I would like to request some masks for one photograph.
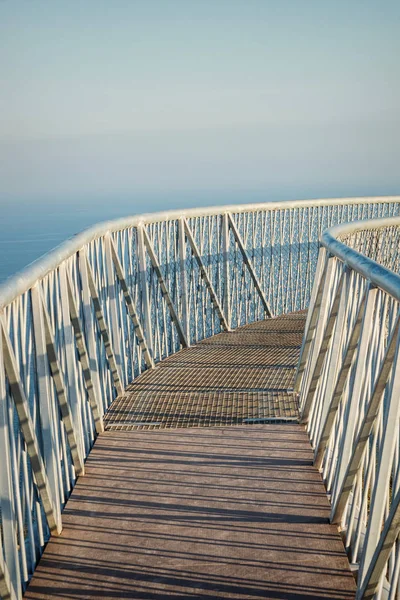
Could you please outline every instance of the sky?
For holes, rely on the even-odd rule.
[[[140,210],[203,202],[203,195],[209,205],[222,199],[239,200],[400,194],[400,3],[396,0],[142,0],[50,0],[0,0],[0,204],[13,211],[36,203],[100,205],[121,198],[141,199]]]

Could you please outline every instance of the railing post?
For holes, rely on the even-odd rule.
[[[142,312],[144,320],[144,331],[146,338],[148,348],[152,358],[154,361],[153,340],[150,310],[149,294],[147,278],[147,270],[146,251],[144,241],[142,225],[138,225],[137,228],[137,239],[139,266],[139,276],[141,295]]]
[[[343,278],[343,284],[339,299],[339,303],[334,332],[331,347],[331,353],[327,370],[327,374],[326,381],[323,393],[324,394],[323,405],[319,420],[320,420],[320,425],[325,422],[326,415],[329,409],[338,370],[341,361],[342,351],[342,344],[347,328],[346,318],[348,302],[348,296],[350,292],[349,286],[352,272],[344,265]],[[315,439],[319,439],[320,429],[319,428]]]
[[[321,377],[324,363],[328,350],[330,344],[335,323],[337,318],[339,305],[341,297],[343,283],[344,277],[344,273],[342,272],[334,298],[330,309],[327,314],[327,321],[321,336],[321,342],[313,369],[311,370],[309,384],[303,405],[302,420],[306,420],[310,412],[311,406],[316,394]]]
[[[113,267],[111,248],[111,234],[107,233],[104,238],[105,248],[105,260],[108,302],[110,319],[109,327],[114,354],[123,387],[127,385],[126,375],[123,368],[123,362],[121,354],[121,331],[117,311],[117,302],[120,300],[116,283],[117,283]]]
[[[308,420],[312,397],[309,396],[309,390],[312,383],[312,377],[314,372],[322,342],[328,313],[329,305],[331,301],[331,283],[334,267],[336,261],[335,257],[327,256],[324,273],[319,285],[316,301],[310,323],[304,351],[299,370],[299,376],[302,374],[302,365],[304,372],[302,382],[300,403],[301,411],[301,421],[305,424]],[[304,370],[307,362],[308,364],[308,370]]]
[[[337,484],[333,493],[332,502],[333,508],[337,502],[337,492],[341,485],[344,477],[347,465],[350,459],[356,426],[357,418],[359,414],[359,404],[363,381],[365,383],[365,366],[372,328],[370,324],[373,322],[374,312],[378,288],[369,288],[363,320],[361,328],[361,332],[356,359],[355,369],[350,384],[348,391],[348,402],[344,409],[344,434],[339,452],[339,460],[336,468],[337,478]]]
[[[370,515],[367,528],[363,554],[360,566],[360,580],[362,581],[371,565],[374,552],[378,545],[379,539],[382,529],[382,523],[386,508],[386,502],[391,478],[392,462],[396,442],[398,444],[398,435],[400,411],[400,363],[399,359],[400,355],[400,351],[399,344],[397,344],[393,362],[393,371],[384,430],[375,483],[372,494],[370,510]]]
[[[16,519],[14,503],[14,492],[13,477],[10,452],[10,432],[9,428],[8,407],[8,400],[6,390],[1,330],[0,333],[0,454],[1,458],[0,479],[0,500],[2,536],[0,534],[0,594],[2,598],[14,596],[22,597],[20,574],[20,568],[18,552]],[[3,550],[1,538],[3,537],[4,545],[5,563],[3,559]]]
[[[201,255],[195,241],[191,231],[187,222],[184,219],[184,226],[186,234],[188,238],[189,244],[198,264],[202,278],[210,295],[211,300],[214,310],[215,310],[220,321],[221,327],[226,331],[230,331],[229,327],[224,314],[216,293],[209,277],[205,266],[202,260]]]
[[[31,289],[32,309],[37,377],[37,385],[40,410],[40,417],[42,433],[43,449],[44,460],[51,490],[54,504],[55,517],[57,522],[61,522],[60,500],[59,477],[58,469],[59,465],[57,457],[58,447],[58,437],[55,430],[56,427],[55,418],[56,411],[54,405],[54,398],[51,392],[52,384],[50,377],[48,359],[46,347],[45,329],[44,324],[40,292],[38,284]]]
[[[367,297],[369,287],[364,293],[357,312],[354,325],[347,344],[341,367],[336,378],[334,390],[327,406],[325,416],[320,435],[316,443],[314,465],[319,469],[321,465],[324,452],[328,443],[331,433],[334,421],[345,387],[348,375],[352,365],[354,355],[357,349],[361,332],[361,326],[364,315]]]
[[[104,316],[100,300],[93,273],[87,255],[86,257],[86,262],[88,277],[89,288],[94,308],[97,321],[99,326],[101,337],[102,337],[113,381],[117,395],[121,395],[123,392],[123,387],[111,340],[109,331]]]
[[[178,221],[179,258],[180,266],[180,292],[182,316],[182,320],[188,346],[190,345],[190,334],[188,302],[187,275],[186,277],[186,239],[184,221],[184,217],[180,217]]]
[[[82,302],[83,322],[88,353],[91,376],[95,397],[102,417],[107,407],[106,408],[105,398],[102,397],[100,382],[100,375],[98,359],[94,318],[91,302],[91,296],[89,286],[86,249],[84,248],[78,251],[78,261],[81,284]]]
[[[363,456],[367,445],[381,405],[383,393],[387,383],[390,372],[392,368],[399,343],[400,315],[398,315],[384,356],[368,403],[366,407],[365,413],[354,443],[352,446],[352,454],[348,462],[346,470],[341,486],[337,495],[337,502],[332,507],[331,522],[336,523],[340,523],[348,499],[353,486],[354,479],[360,468]]]
[[[376,592],[389,557],[395,543],[398,538],[400,531],[400,490],[398,490],[393,499],[388,517],[385,522],[383,529],[365,575],[362,579],[359,576],[359,585],[356,598],[358,600],[372,600]],[[396,597],[392,594],[391,598]]]
[[[163,276],[159,262],[148,234],[145,226],[142,226],[143,239],[151,261],[152,266],[157,276],[158,281],[161,290],[162,296],[168,307],[171,319],[176,328],[180,342],[184,348],[188,346],[188,343],[174,304]]]
[[[0,597],[4,600],[22,600],[22,593],[20,588],[16,594],[11,579],[7,564],[3,557],[3,551],[1,539],[0,540]],[[20,582],[17,583],[20,585]]]
[[[237,243],[243,258],[243,260],[247,267],[254,285],[260,298],[264,308],[267,317],[271,317],[273,316],[271,308],[266,298],[254,269],[252,262],[248,254],[242,239],[234,221],[230,213],[227,213],[228,220],[228,224],[233,233],[235,239]]]
[[[2,339],[4,364],[6,373],[10,387],[10,389],[18,416],[20,428],[22,432],[40,496],[42,501],[43,507],[50,530],[55,533],[61,533],[62,525],[59,510],[55,507],[50,484],[47,475],[45,467],[36,438],[35,429],[30,413],[28,401],[22,385],[14,352],[10,342],[5,324],[3,315],[0,312],[0,335]]]
[[[319,313],[322,292],[327,263],[326,249],[321,248],[319,254],[314,284],[312,291],[310,303],[307,313],[306,321],[299,358],[298,364],[295,377],[294,390],[299,393],[301,387],[304,374],[314,335]]]
[[[102,408],[100,398],[96,393],[92,378],[92,373],[90,367],[89,358],[83,333],[80,321],[78,309],[76,304],[71,279],[67,272],[67,281],[68,297],[70,317],[74,333],[81,364],[82,372],[91,408],[97,434],[104,432],[104,428]]]
[[[154,363],[149,351],[144,334],[135,305],[129,291],[128,286],[123,271],[122,265],[113,241],[111,237],[110,238],[111,252],[117,276],[120,282],[129,315],[132,321],[137,339],[144,356],[147,367],[154,368]]]
[[[223,307],[228,328],[230,328],[231,324],[230,290],[230,246],[229,223],[228,213],[224,213],[222,217],[222,250],[223,264],[224,282],[223,303]]]
[[[60,368],[52,332],[50,320],[47,311],[42,295],[39,289],[42,305],[42,312],[44,324],[46,347],[50,369],[53,379],[60,411],[70,447],[73,464],[77,475],[84,474],[84,466],[83,459],[79,452],[79,445],[75,431],[71,411],[68,403],[64,379]]]
[[[69,300],[66,270],[67,266],[63,263],[59,268],[59,276],[61,300],[61,312],[64,337],[64,343],[66,378],[66,383],[70,408],[78,445],[78,450],[81,462],[83,463],[85,455],[82,416],[80,397],[78,387],[77,372],[75,356],[75,346],[74,337],[70,314]]]

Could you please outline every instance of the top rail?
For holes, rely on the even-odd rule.
[[[363,204],[390,204],[400,202],[400,196],[385,196],[381,197],[359,197],[286,201],[276,202],[229,205],[148,213],[101,222],[77,234],[29,265],[17,274],[12,276],[0,285],[0,310],[43,278],[87,244],[103,236],[108,232],[112,233],[137,226],[142,223],[148,224],[175,220],[183,217],[187,219],[229,213],[237,214],[245,212],[270,211],[332,206],[345,206]]]
[[[363,231],[373,231],[382,230],[389,227],[400,227],[400,217],[391,217],[384,219],[373,219],[366,221],[358,221],[351,223],[339,224],[323,232],[321,236],[321,244],[326,248],[328,252],[342,261],[350,268],[357,272],[370,282],[384,291],[400,302],[400,275],[380,264],[372,258],[363,254],[351,247],[341,241],[340,237],[356,234]]]

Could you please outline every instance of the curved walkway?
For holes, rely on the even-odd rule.
[[[79,479],[63,514],[64,529],[61,536],[50,540],[25,596],[34,599],[132,598],[139,599],[190,599],[223,598],[246,599],[353,599],[355,594],[355,585],[337,528],[329,524],[329,505],[320,475],[312,465],[312,452],[304,429],[296,423],[295,396],[291,390],[305,316],[299,313],[256,324],[205,341],[174,356],[135,380],[124,397],[116,400],[107,418],[107,431],[99,437],[86,463],[86,475]],[[266,418],[275,422],[253,424]]]

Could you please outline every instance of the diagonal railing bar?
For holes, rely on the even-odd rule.
[[[87,254],[85,248],[79,250],[77,254],[81,296],[82,315],[84,330],[86,345],[89,358],[89,364],[92,382],[95,396],[98,400],[100,413],[103,414],[105,408],[100,385],[100,373],[98,357],[97,358],[96,337],[97,333],[95,323],[92,317],[92,306],[91,295],[89,287],[87,264]]]
[[[338,448],[338,452],[342,459],[335,471],[335,480],[331,500],[334,507],[337,501],[337,493],[345,474],[347,463],[350,456],[353,444],[356,427],[360,412],[363,389],[365,387],[367,376],[367,365],[368,355],[372,345],[372,335],[373,329],[369,325],[376,316],[376,308],[378,304],[378,288],[370,286],[366,302],[365,310],[361,327],[361,333],[359,341],[352,374],[349,381],[347,392],[347,401],[344,407],[343,418],[346,425]]]
[[[102,247],[103,255],[103,261],[105,269],[104,276],[104,285],[107,290],[107,308],[105,312],[108,318],[107,323],[115,360],[123,388],[128,383],[125,377],[126,374],[123,367],[123,349],[121,345],[122,341],[122,333],[120,323],[118,316],[118,311],[120,304],[120,300],[119,291],[117,287],[117,279],[115,276],[111,252],[110,241],[110,232],[104,236]]]
[[[355,321],[345,353],[341,368],[338,374],[331,400],[329,401],[325,419],[315,450],[314,465],[319,469],[331,434],[333,425],[346,383],[349,372],[352,365],[354,356],[357,349],[361,332],[361,326],[363,321],[369,287],[364,292],[363,296],[358,309]]]
[[[309,437],[314,441],[319,439],[321,424],[325,422],[326,417],[329,407],[341,362],[344,345],[347,343],[348,329],[348,319],[352,317],[352,311],[348,309],[348,294],[351,293],[352,273],[344,264],[343,271],[344,279],[336,318],[329,352],[323,367],[323,378],[318,389],[318,400],[315,401],[315,405],[319,404],[318,411],[314,408],[312,412],[312,421],[308,427]]]
[[[197,262],[201,273],[201,276],[204,281],[210,296],[213,307],[217,314],[223,329],[226,331],[230,330],[226,319],[216,293],[208,275],[200,253],[186,219],[183,218],[184,229],[185,233]]]
[[[143,227],[138,226],[136,229],[137,233],[137,242],[138,258],[139,276],[142,311],[144,322],[144,331],[147,343],[151,356],[154,356],[154,337],[151,317],[149,293],[149,286],[147,280],[147,273],[146,250],[144,239]]]
[[[385,411],[384,434],[381,444],[378,459],[377,472],[371,496],[370,510],[362,558],[360,564],[360,579],[362,580],[370,565],[375,550],[379,541],[379,537],[382,530],[382,524],[385,520],[386,504],[392,483],[393,459],[398,442],[400,409],[400,360],[400,347],[397,343],[393,359],[393,370],[390,393],[386,401]]]
[[[28,401],[22,386],[15,356],[8,335],[3,315],[0,315],[0,325],[3,348],[3,356],[6,374],[17,413],[20,427],[27,449],[39,494],[41,498],[43,507],[50,530],[54,533],[61,533],[62,526],[58,511],[55,509],[51,490],[44,463],[40,453],[36,438],[34,425],[30,414]]]
[[[39,404],[39,417],[41,424],[42,432],[42,446],[43,458],[52,494],[54,510],[57,512],[57,520],[61,519],[60,502],[60,474],[58,470],[59,464],[57,457],[57,450],[59,446],[55,405],[52,390],[52,385],[46,348],[45,330],[42,303],[40,295],[40,284],[38,284],[31,289],[31,296],[33,323],[35,357],[37,377],[37,385]]]
[[[304,368],[304,376],[302,381],[301,394],[301,401],[299,405],[300,418],[302,423],[307,423],[309,416],[310,406],[305,404],[311,383],[312,374],[318,359],[318,354],[323,340],[324,330],[329,314],[330,304],[332,300],[330,286],[333,285],[332,279],[336,274],[337,261],[334,257],[327,255],[324,271],[320,283],[314,307],[314,314],[312,315],[306,341],[304,348],[304,355],[299,362],[299,374]],[[304,367],[300,367],[302,362],[304,362]]]
[[[43,316],[44,321],[47,356],[56,391],[57,398],[62,418],[66,431],[72,458],[77,476],[84,474],[84,464],[80,454],[76,435],[74,429],[73,420],[68,402],[64,380],[58,359],[52,332],[50,321],[41,291],[39,290],[40,299],[42,304]]]
[[[85,429],[84,418],[82,408],[82,400],[79,377],[79,368],[77,362],[76,346],[74,332],[70,315],[70,308],[68,299],[68,295],[67,275],[70,265],[66,263],[62,263],[58,269],[59,289],[60,302],[58,306],[61,320],[58,326],[63,334],[63,339],[60,340],[59,347],[63,360],[63,364],[67,389],[68,399],[72,415],[74,426],[78,441],[81,460],[84,461],[85,453],[85,438],[84,433]]]
[[[188,286],[186,270],[186,240],[184,222],[183,218],[180,218],[178,224],[178,233],[179,255],[180,286],[181,290],[180,296],[181,300],[182,320],[186,338],[189,346],[190,340],[190,326],[189,317]]]
[[[180,341],[183,347],[188,347],[188,342],[185,333],[173,302],[163,277],[159,263],[145,226],[141,224],[140,228],[142,229],[143,233],[144,242],[148,252],[152,266],[156,274],[162,293],[163,298],[164,298],[170,312],[171,318],[174,323],[177,330]]]
[[[336,505],[332,506],[331,522],[336,523],[340,523],[348,499],[353,487],[355,477],[359,471],[366,448],[368,442],[379,412],[381,399],[387,383],[394,362],[394,358],[399,344],[400,315],[398,314],[396,318],[396,322],[390,335],[390,339],[368,403],[365,414],[353,446],[353,452],[348,465],[346,471],[339,493]]]
[[[230,271],[231,273],[230,262],[230,247],[229,224],[228,214],[226,212],[222,217],[222,227],[221,231],[222,237],[222,247],[223,273],[223,307],[226,320],[229,329],[231,326],[232,317],[231,312],[231,302],[230,298],[231,290]]]
[[[188,285],[186,271],[186,243],[185,228],[182,217],[180,218],[178,224],[178,233],[179,255],[179,269],[180,279],[181,295],[180,293],[182,312],[182,320],[186,338],[189,345],[190,341],[190,327],[189,316]]]
[[[17,600],[21,593],[20,589],[16,594],[13,586],[10,575],[8,567],[3,557],[3,552],[2,543],[0,537],[0,597],[4,600]]]
[[[320,288],[321,280],[325,275],[326,260],[327,260],[325,249],[321,248],[319,253],[316,267],[314,285],[311,292],[310,299],[310,303],[308,309],[302,343],[300,350],[299,361],[296,370],[294,388],[295,392],[299,392],[304,370],[306,364],[312,338],[313,334],[313,328],[310,332],[310,327],[311,319],[317,316],[315,309],[318,293]],[[300,275],[300,268],[301,264],[300,257],[300,248],[296,277],[296,285]]]
[[[336,507],[339,489],[344,478],[347,465],[352,449],[357,425],[363,405],[362,402],[368,376],[367,366],[373,343],[373,328],[368,326],[377,316],[377,309],[379,309],[379,294],[377,288],[371,286],[368,293],[363,320],[361,327],[361,333],[352,372],[349,379],[347,388],[346,401],[343,406],[343,419],[344,429],[338,447],[338,454],[341,458],[334,471],[334,478],[331,490],[331,499],[332,507]]]
[[[310,381],[303,407],[301,418],[301,422],[306,422],[308,418],[313,398],[317,388],[322,371],[323,364],[325,359],[332,336],[335,323],[338,314],[338,310],[345,276],[345,272],[343,271],[340,277],[339,283],[336,291],[332,306],[330,310],[328,320],[324,332],[321,345],[319,349],[318,356],[313,370],[310,377]]]
[[[107,357],[115,386],[118,396],[123,393],[123,388],[117,364],[115,358],[107,325],[104,316],[94,278],[91,266],[86,255],[86,261],[89,287],[94,308],[96,317],[105,348]]]
[[[298,392],[300,391],[300,384],[301,384],[308,365],[308,360],[310,355],[321,308],[321,305],[329,261],[329,257],[324,254],[324,259],[322,273],[318,281],[318,286],[316,289],[315,300],[309,311],[310,318],[303,337],[303,341],[294,385],[294,390]]]
[[[21,582],[21,573],[18,548],[16,520],[14,484],[11,457],[10,433],[8,421],[8,402],[5,377],[2,342],[0,336],[0,455],[2,459],[2,467],[0,471],[0,500],[1,522],[0,549],[0,595],[6,594],[8,598],[15,597],[14,589],[20,594]],[[3,560],[3,545],[5,560]]]
[[[268,317],[273,317],[272,311],[266,298],[254,269],[252,262],[243,243],[242,239],[230,212],[227,213],[228,222],[229,226],[233,233],[234,237],[243,256],[243,260],[247,267],[256,289],[263,305],[265,312]]]
[[[389,514],[387,518],[367,571],[360,583],[356,598],[359,600],[371,600],[375,595],[382,580],[387,563],[394,546],[400,535],[400,488],[392,501]]]
[[[101,405],[95,391],[94,385],[92,379],[88,353],[76,303],[73,291],[71,279],[68,272],[67,277],[68,300],[70,316],[82,369],[83,376],[90,405],[96,430],[98,434],[104,431],[104,426]]]
[[[154,362],[148,347],[135,304],[131,296],[124,276],[122,266],[114,243],[110,235],[109,240],[111,248],[112,258],[117,276],[120,282],[127,308],[134,327],[134,330],[140,347],[143,352],[147,367],[154,368]]]

